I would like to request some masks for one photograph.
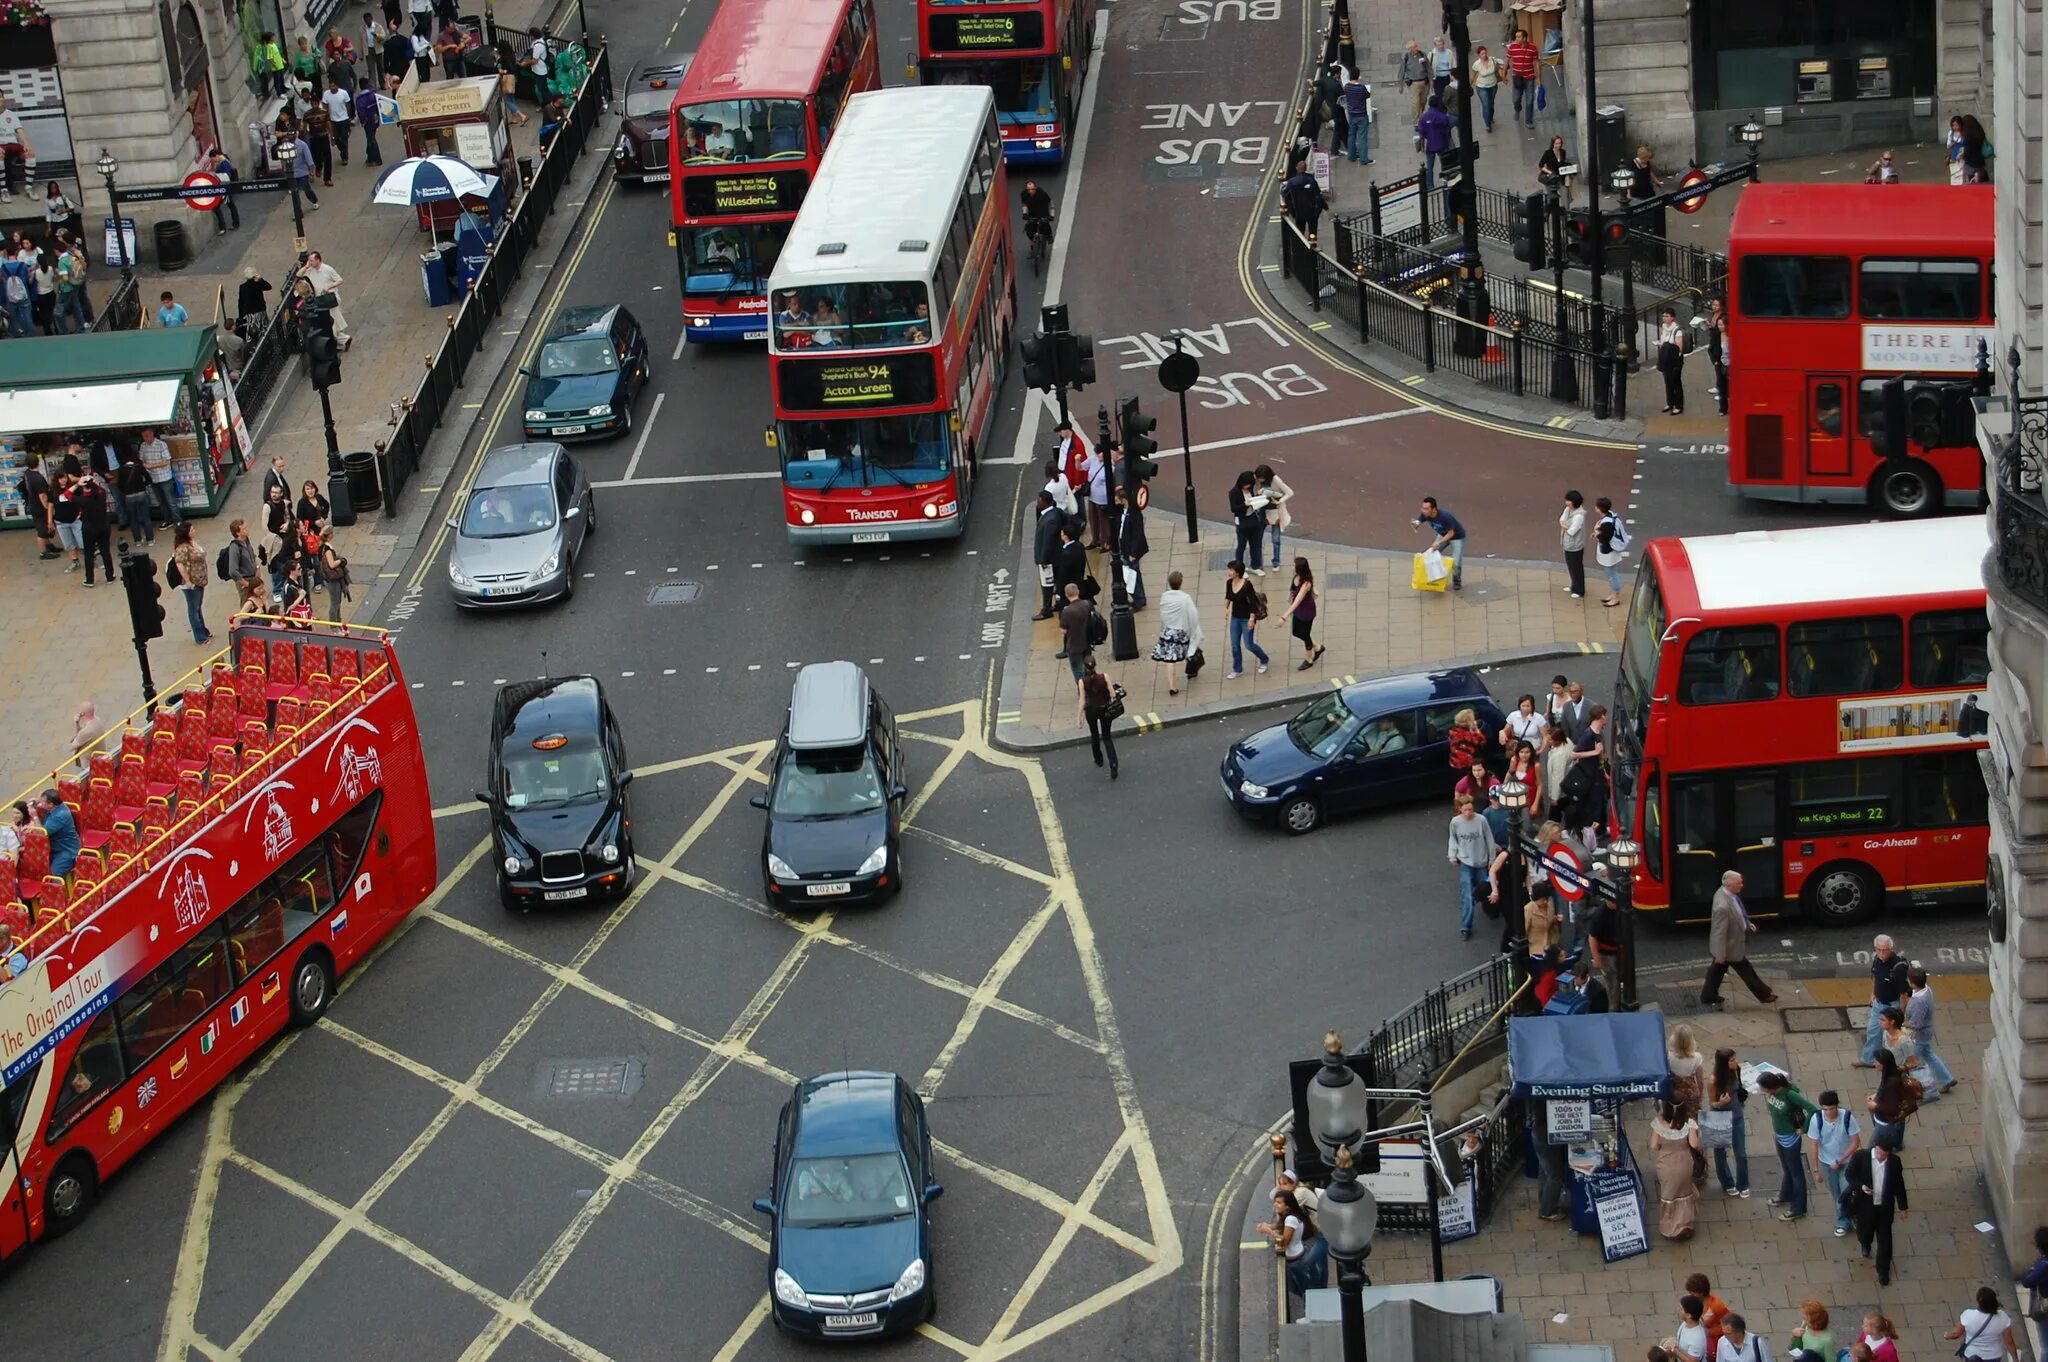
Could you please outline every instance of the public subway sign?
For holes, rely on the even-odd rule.
[[[1026,10],[1013,12],[933,13],[927,17],[927,41],[931,52],[980,52],[1034,49],[1044,46],[1044,18],[1042,13]]]
[[[793,412],[834,412],[852,409],[929,404],[937,395],[936,371],[933,354],[926,352],[858,358],[837,355],[829,358],[778,357],[775,368],[778,398],[783,409]]]
[[[779,171],[723,175],[688,175],[683,180],[684,212],[691,217],[711,217],[794,211],[801,205],[807,186],[807,174],[800,169]]]
[[[1977,368],[1979,342],[1988,347],[1995,341],[1992,327],[1867,324],[1862,327],[1862,367],[1867,371],[1974,373]]]

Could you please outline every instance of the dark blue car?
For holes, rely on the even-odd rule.
[[[907,1331],[930,1318],[935,1306],[928,1206],[943,1190],[935,1183],[924,1103],[900,1077],[885,1072],[851,1071],[823,1075],[800,1082],[778,1120],[771,1195],[755,1200],[755,1209],[773,1218],[769,1263],[773,1321],[783,1331],[821,1338],[867,1337]]]
[[[1420,798],[1447,798],[1457,778],[1450,768],[1448,734],[1461,710],[1473,709],[1498,767],[1497,736],[1505,720],[1479,675],[1468,669],[1410,674],[1356,683],[1318,698],[1283,724],[1271,726],[1233,744],[1221,766],[1225,794],[1243,815],[1300,834],[1318,828],[1328,815]]]

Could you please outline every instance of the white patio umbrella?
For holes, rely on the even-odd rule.
[[[481,173],[461,160],[444,156],[411,157],[390,167],[379,179],[373,193],[373,203],[406,206],[457,200],[466,196],[487,197],[497,182],[497,177]],[[433,227],[434,239],[438,244],[438,227]]]

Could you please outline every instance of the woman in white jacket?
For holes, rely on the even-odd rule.
[[[1168,672],[1169,694],[1180,694],[1179,675],[1181,665],[1199,653],[1205,640],[1196,603],[1191,595],[1182,589],[1184,578],[1179,570],[1168,573],[1168,588],[1156,602],[1162,631],[1151,655],[1154,660],[1164,663]]]
[[[1292,518],[1287,505],[1294,493],[1269,464],[1260,464],[1255,471],[1255,492],[1267,498],[1265,517],[1271,536],[1271,553],[1269,560],[1276,569],[1282,561],[1281,552],[1284,531],[1291,526]]]

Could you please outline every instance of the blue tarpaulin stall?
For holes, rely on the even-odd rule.
[[[1532,1142],[1551,1139],[1552,1105],[1575,1109],[1585,1132],[1570,1139],[1570,1223],[1576,1233],[1601,1233],[1605,1260],[1613,1262],[1649,1249],[1643,1231],[1641,1178],[1616,1112],[1627,1100],[1666,1096],[1669,1078],[1663,1015],[1648,1012],[1512,1017],[1509,1023],[1509,1056],[1513,1096],[1538,1103],[1527,1129]]]

